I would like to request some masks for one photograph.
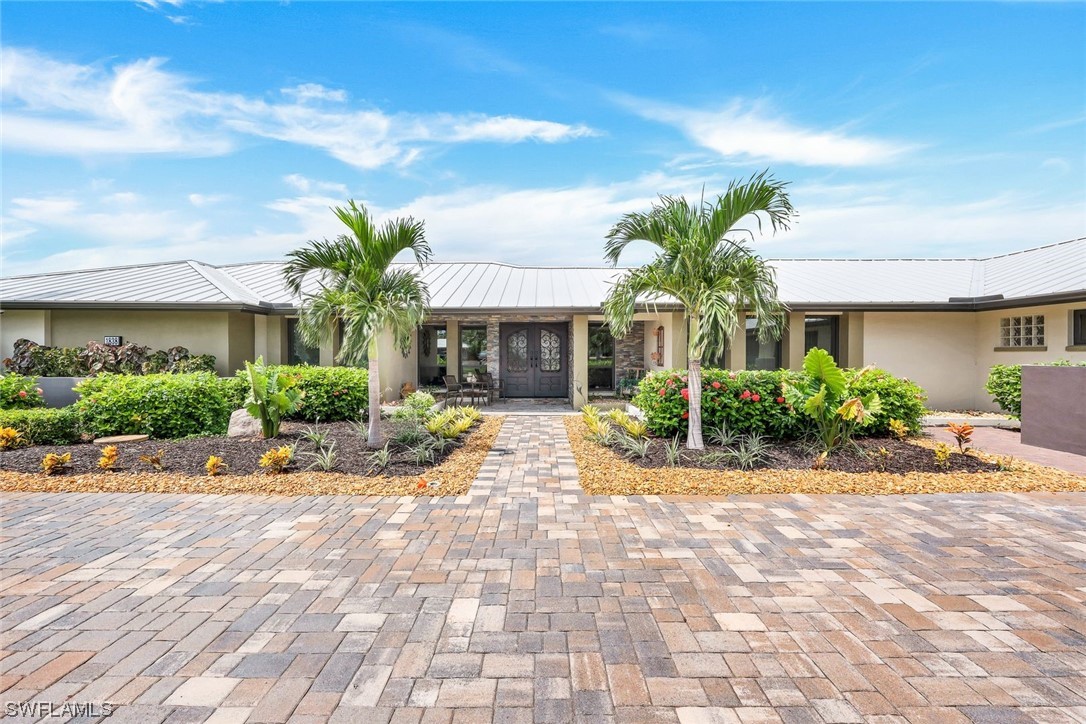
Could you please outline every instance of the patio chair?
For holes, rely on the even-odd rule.
[[[501,399],[502,384],[500,379],[495,379],[492,373],[479,373],[480,382],[488,405],[495,399]]]
[[[445,375],[443,379],[446,389],[446,405],[451,400],[455,399],[459,405],[463,400],[464,387],[457,380],[456,375]]]

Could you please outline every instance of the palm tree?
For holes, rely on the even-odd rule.
[[[288,289],[303,300],[298,322],[301,335],[307,344],[317,346],[330,340],[337,322],[342,324],[343,336],[337,362],[356,365],[368,360],[369,425],[368,445],[381,447],[378,336],[385,329],[389,330],[400,349],[406,352],[410,347],[412,333],[424,318],[428,310],[429,294],[426,286],[410,268],[394,268],[390,265],[401,252],[410,251],[420,266],[431,259],[432,253],[425,236],[423,222],[410,218],[389,220],[378,228],[366,208],[350,200],[347,207],[333,207],[333,212],[351,232],[333,240],[309,241],[305,246],[287,254],[288,262],[283,272]],[[307,289],[306,281],[313,273],[316,289]]]
[[[750,248],[741,233],[753,238],[753,232],[736,226],[751,216],[760,232],[764,220],[768,220],[772,230],[787,229],[795,213],[786,192],[786,182],[779,182],[763,172],[741,182],[734,181],[712,204],[703,198],[697,205],[681,197],[661,196],[650,212],[626,214],[608,233],[604,256],[614,267],[630,242],[646,241],[659,248],[655,258],[647,264],[630,270],[614,285],[604,304],[605,315],[616,336],[624,336],[632,326],[637,304],[669,298],[682,303],[689,320],[688,364],[689,420],[687,448],[703,449],[701,422],[701,359],[722,355],[730,332],[738,326],[741,312],[748,309],[757,316],[759,338],[764,341],[780,337],[786,307],[778,300],[774,271]]]

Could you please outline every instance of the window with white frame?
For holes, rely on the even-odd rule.
[[[1000,346],[1004,348],[1022,348],[1041,347],[1045,346],[1045,315],[1027,315],[1002,318],[1000,325]]]

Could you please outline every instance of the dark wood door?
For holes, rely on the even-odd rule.
[[[568,393],[568,327],[562,324],[525,324],[506,324],[501,326],[501,375],[507,397],[565,397]]]

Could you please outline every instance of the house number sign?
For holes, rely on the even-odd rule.
[[[120,346],[122,343],[122,336],[105,335],[103,339],[103,343],[108,346]]]

